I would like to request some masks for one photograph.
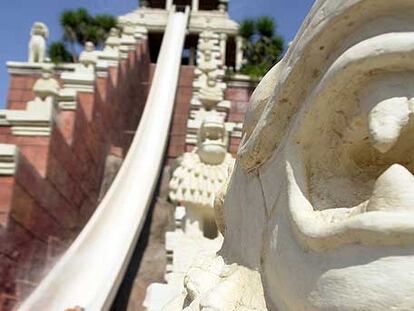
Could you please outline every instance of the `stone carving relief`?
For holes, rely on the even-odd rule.
[[[119,50],[121,43],[120,32],[118,28],[112,28],[110,31],[109,35],[105,43],[104,52],[115,52],[115,53],[119,52]]]
[[[189,227],[196,223],[199,227],[197,231],[201,235],[208,234],[202,230],[205,222],[214,223],[214,213],[213,206],[215,194],[223,187],[228,177],[229,170],[233,167],[234,161],[232,155],[227,152],[228,146],[228,135],[224,123],[221,119],[214,116],[210,116],[205,119],[199,131],[197,148],[193,152],[184,154],[179,166],[174,172],[170,185],[170,196],[171,200],[186,207],[187,211]]]
[[[96,70],[99,58],[101,55],[101,53],[95,50],[95,45],[91,42],[86,42],[85,45],[84,51],[82,51],[79,57],[79,62],[76,66],[74,72],[63,72],[61,76],[65,88],[75,90],[77,91],[92,92],[94,91],[94,85],[96,77]]]
[[[318,0],[314,5],[283,60],[270,71],[253,94],[243,133],[243,140],[224,204],[225,239],[219,257],[209,259],[190,270],[185,279],[187,297],[182,307],[188,310],[264,310],[260,297],[265,298],[267,310],[414,310],[414,279],[411,272],[414,268],[414,159],[412,155],[414,136],[413,110],[414,56],[414,3],[408,0],[392,1],[358,0],[354,1]],[[232,280],[230,276],[223,276],[216,285],[217,274],[235,264],[256,275],[246,280]],[[253,308],[233,300],[241,292],[255,302]],[[261,284],[256,286],[250,281],[256,277]]]
[[[86,42],[84,51],[82,51],[79,57],[79,61],[82,66],[81,69],[90,72],[94,72],[96,65],[98,61],[98,55],[96,51],[95,50],[95,46],[93,42]]]
[[[230,103],[224,100],[224,92],[227,87],[223,81],[224,73],[223,66],[224,68],[223,59],[221,54],[220,41],[220,35],[208,30],[200,33],[197,55],[197,66],[195,70],[195,80],[193,84],[193,97],[191,103],[190,119],[188,124],[189,132],[187,142],[192,144],[196,144],[196,137],[197,131],[200,127],[202,122],[207,115],[214,115],[221,118],[224,121],[227,115]]]
[[[33,90],[37,98],[41,100],[45,100],[49,98],[56,98],[59,94],[60,90],[60,86],[57,80],[53,78],[54,69],[50,66],[44,66],[42,70],[41,78],[36,81],[33,87]]]
[[[215,222],[214,216],[215,212],[213,207],[215,196],[225,185],[234,162],[232,155],[228,153],[229,137],[225,122],[228,111],[223,101],[226,85],[221,81],[224,74],[222,60],[220,52],[220,36],[208,30],[200,35],[197,57],[197,67],[195,71],[195,81],[189,123],[188,121],[187,137],[194,137],[194,141],[190,138],[187,143],[196,145],[194,151],[184,154],[178,168],[174,171],[170,186],[170,198],[176,205],[176,228],[174,232],[167,233],[166,242],[167,258],[170,263],[167,267],[166,279],[169,283],[161,290],[160,284],[149,287],[146,303],[147,310],[181,310],[182,303],[185,297],[184,284],[184,277],[193,263],[200,257],[211,256],[219,250],[222,242],[222,237]],[[161,296],[165,299],[163,303],[154,308],[154,299]]]
[[[43,23],[37,21],[32,27],[31,34],[31,38],[29,42],[29,50],[28,61],[34,63],[42,63],[45,61],[46,53],[46,41],[49,35],[49,31],[47,26]]]

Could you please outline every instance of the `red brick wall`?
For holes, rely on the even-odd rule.
[[[172,159],[176,158],[186,152],[186,142],[187,121],[189,117],[190,105],[193,89],[192,85],[194,78],[194,66],[181,66],[180,77],[177,91],[173,117],[168,150],[168,158]]]
[[[250,97],[254,90],[254,87],[228,87],[225,93],[225,99],[231,101],[231,107],[228,118],[228,122],[235,122],[239,123],[244,121],[244,117],[248,107]],[[229,151],[236,157],[237,152],[241,139],[236,137],[230,137],[230,144]]]
[[[76,111],[64,111],[58,112],[50,137],[19,137],[12,135],[9,128],[0,127],[0,143],[16,144],[19,148],[20,154],[16,173],[14,177],[0,177],[0,310],[10,310],[15,304],[29,293],[51,266],[54,257],[62,252],[77,235],[96,208],[107,156],[111,151],[116,151],[118,155],[125,155],[128,149],[144,108],[148,90],[150,75],[150,66],[146,41],[138,46],[136,52],[131,52],[128,59],[121,62],[119,67],[110,69],[108,78],[97,78],[94,93],[78,93],[78,107]],[[12,109],[25,109],[26,103],[34,98],[32,88],[37,76],[12,75],[11,80],[7,108]]]

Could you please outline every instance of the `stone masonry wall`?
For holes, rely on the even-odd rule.
[[[57,256],[61,254],[81,230],[98,205],[99,192],[104,175],[105,163],[108,156],[124,157],[129,147],[143,111],[147,96],[150,76],[150,67],[147,42],[143,40],[134,52],[130,52],[128,60],[121,60],[118,67],[110,67],[107,78],[98,77],[95,84],[95,91],[91,93],[79,92],[77,96],[77,110],[58,111],[53,124],[52,133],[49,137],[23,136],[14,136],[8,127],[0,127],[0,143],[18,145],[19,153],[15,175],[11,177],[0,176],[0,280],[0,310],[10,310],[34,288],[52,265]],[[11,75],[7,107],[11,109],[25,109],[26,103],[34,98],[32,88],[38,76],[28,75]]]

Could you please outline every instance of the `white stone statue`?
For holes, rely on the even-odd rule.
[[[53,68],[50,66],[44,66],[42,69],[41,79],[40,77],[35,83],[33,87],[33,90],[37,97],[41,100],[45,100],[49,97],[53,97],[54,98],[58,96],[61,88],[58,82],[53,76]]]
[[[112,28],[110,31],[109,35],[105,43],[104,52],[118,52],[121,44],[120,32],[118,28]]]
[[[98,61],[98,55],[95,50],[95,46],[93,42],[86,42],[84,51],[82,51],[79,57],[79,61],[83,66],[85,70],[93,72],[95,68]]]
[[[40,22],[36,22],[32,27],[31,34],[31,38],[29,42],[29,50],[28,61],[35,63],[42,63],[45,61],[46,53],[46,41],[49,35],[49,31],[46,25]]]
[[[76,66],[74,72],[63,72],[61,75],[61,80],[63,81],[65,89],[70,89],[78,91],[90,92],[94,92],[94,85],[96,77],[96,69],[98,61],[100,56],[102,56],[100,52],[96,51],[94,43],[90,42],[85,42],[85,49],[81,53],[79,57],[79,62]]]
[[[414,87],[414,2],[409,0],[396,1],[358,0],[353,1],[319,0],[314,5],[299,33],[284,58],[264,78],[253,95],[244,126],[243,139],[223,207],[225,236],[220,258],[211,258],[190,270],[185,281],[187,294],[183,310],[260,310],[265,307],[259,298],[265,298],[267,309],[273,311],[335,310],[356,311],[414,310],[414,159],[413,154],[414,130],[413,109]],[[234,279],[224,274],[235,263],[242,275],[251,277]]]
[[[195,71],[194,92],[195,96],[201,103],[204,109],[209,110],[215,109],[218,103],[224,100],[224,92],[226,85],[222,81],[224,74],[222,67],[223,65],[220,50],[219,39],[219,35],[209,30],[200,33],[200,37],[198,45],[197,62],[197,67]]]
[[[214,212],[213,207],[215,194],[220,191],[228,178],[229,170],[233,167],[234,159],[231,154],[227,152],[228,146],[228,135],[223,120],[214,114],[206,117],[199,130],[197,147],[193,152],[184,154],[179,166],[174,172],[170,184],[170,198],[176,203],[186,207],[187,211],[187,222],[199,226],[199,233],[203,235],[204,222],[214,223]]]
[[[200,260],[214,256],[222,244],[222,239],[214,220],[214,211],[213,207],[215,195],[225,185],[234,163],[232,155],[227,152],[228,146],[228,137],[223,120],[215,115],[211,115],[206,117],[198,133],[198,141],[196,149],[192,152],[184,154],[180,164],[174,172],[170,184],[170,198],[178,206],[175,213],[177,225],[174,232],[168,232],[166,236],[166,246],[168,263],[166,274],[167,284],[152,284],[148,289],[144,305],[147,311],[176,310],[181,310],[186,295],[184,278],[191,266],[200,264]]]

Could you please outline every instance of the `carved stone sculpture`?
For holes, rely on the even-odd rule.
[[[188,221],[193,223],[198,221],[202,233],[203,222],[214,222],[214,213],[213,206],[215,194],[221,190],[228,177],[229,169],[233,167],[234,161],[233,157],[227,152],[228,146],[228,136],[222,119],[212,114],[204,120],[199,131],[197,147],[193,152],[184,154],[181,162],[178,168],[174,171],[172,179],[170,183],[170,198],[174,201],[186,207],[188,215]]]
[[[95,46],[94,43],[90,42],[86,42],[85,44],[85,48],[82,52],[79,57],[79,62],[83,65],[83,69],[88,71],[92,71],[93,72],[96,65],[98,61],[98,56],[95,50]]]
[[[49,31],[46,25],[40,22],[36,22],[32,27],[31,34],[31,38],[29,42],[29,49],[28,62],[41,63],[45,62],[46,50],[46,41],[49,35]]]
[[[407,0],[396,1],[360,0],[351,1],[319,0],[314,5],[299,33],[283,60],[269,72],[253,94],[245,123],[241,147],[224,205],[225,239],[220,253],[227,267],[234,263],[260,275],[264,293],[249,281],[231,281],[230,277],[221,277],[220,282],[230,281],[224,288],[218,284],[211,287],[211,281],[223,267],[212,259],[201,266],[201,271],[186,276],[187,301],[183,306],[193,310],[256,310],[262,308],[259,297],[264,294],[267,308],[272,311],[335,310],[414,310],[414,304],[414,194],[414,160],[412,153],[414,137],[413,108],[414,88],[414,2]],[[232,299],[243,289],[245,296],[257,302],[254,307],[243,305]]]
[[[39,99],[44,100],[49,97],[57,97],[59,94],[60,90],[60,86],[58,82],[53,76],[53,68],[50,66],[44,66],[42,70],[41,78],[36,81],[33,87],[33,91]]]
[[[209,72],[207,75],[206,82],[200,90],[199,93],[199,98],[203,105],[206,109],[213,109],[219,102],[223,100],[224,96],[223,93],[224,93],[222,88],[221,88],[220,84],[217,83],[217,75],[213,72]]]
[[[61,76],[65,88],[75,90],[77,91],[92,92],[94,91],[94,85],[96,77],[96,68],[100,54],[95,50],[95,45],[91,42],[86,42],[84,52],[83,50],[79,57],[79,62],[76,66],[74,72],[63,72]]]
[[[106,41],[105,44],[104,52],[118,52],[121,44],[120,32],[118,28],[112,28]]]
[[[228,146],[228,137],[223,120],[215,115],[211,115],[206,117],[198,133],[198,140],[197,147],[193,152],[184,154],[180,164],[174,172],[170,184],[170,198],[177,205],[176,214],[177,225],[174,232],[168,232],[166,236],[166,244],[168,264],[166,278],[168,284],[152,284],[148,289],[144,305],[147,311],[176,310],[181,310],[185,296],[184,283],[184,277],[193,264],[199,264],[198,258],[212,257],[219,249],[222,242],[222,238],[214,221],[214,212],[213,205],[215,195],[225,184],[234,162],[233,157],[227,152]]]

